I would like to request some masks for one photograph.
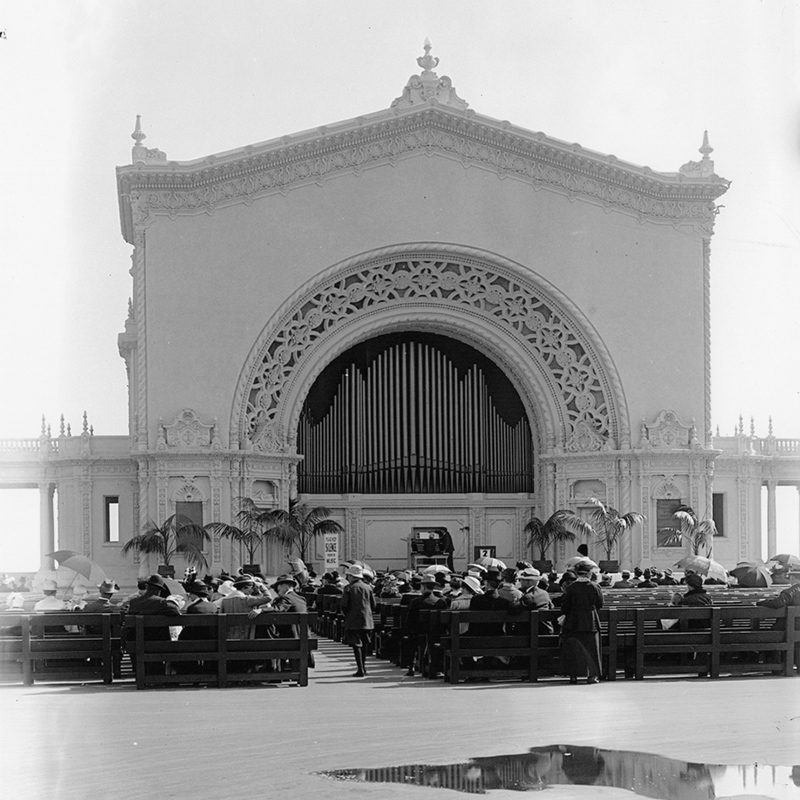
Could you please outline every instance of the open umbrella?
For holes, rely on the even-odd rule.
[[[710,558],[696,555],[690,555],[685,557],[675,564],[677,568],[694,572],[707,577],[726,581],[728,576],[724,567],[718,562]]]
[[[180,582],[173,578],[163,577],[163,581],[168,590],[171,595],[178,595],[186,597],[187,595],[185,588]]]
[[[474,563],[487,569],[501,570],[506,568],[506,564],[502,561],[496,558],[490,557],[483,557],[476,559]]]
[[[796,566],[800,565],[800,557],[790,554],[783,553],[772,556],[768,560],[768,562],[773,562],[782,566],[780,567],[786,568],[790,566]]]
[[[587,563],[591,565],[593,569],[599,569],[598,565],[592,560],[585,556],[574,556],[567,560],[565,564],[565,571],[574,571],[574,569],[578,563]]]
[[[767,587],[772,585],[772,577],[768,565],[757,561],[751,561],[749,562],[741,562],[734,568],[730,572],[731,575],[737,578],[739,585],[745,587]]]
[[[106,574],[101,567],[88,557],[70,550],[60,550],[47,554],[47,556],[56,560],[60,566],[70,569],[86,578],[88,582],[97,585],[108,579]]]
[[[430,574],[443,573],[448,574],[452,571],[447,567],[443,565],[431,565],[422,570],[423,574]]]

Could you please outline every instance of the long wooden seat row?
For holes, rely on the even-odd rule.
[[[604,608],[600,613],[602,666],[605,680],[615,680],[619,671],[629,678],[641,679],[648,675],[693,674],[716,678],[723,674],[761,673],[791,675],[800,658],[800,631],[796,630],[800,608],[772,609],[754,606],[696,607]],[[468,611],[423,611],[427,633],[426,646],[430,661],[443,663],[445,679],[452,682],[480,678],[515,678],[530,681],[560,673],[559,635],[545,632],[550,625],[557,631],[558,610],[518,612]],[[473,636],[461,626],[475,624],[504,626],[512,633],[490,636]]]
[[[309,624],[314,614],[277,612],[263,614],[252,621],[245,615],[184,615],[180,617],[127,616],[123,622],[118,613],[48,612],[39,614],[6,614],[0,617],[0,678],[30,684],[36,681],[102,681],[107,684],[121,677],[120,663],[123,650],[131,656],[137,688],[184,683],[196,683],[224,687],[233,682],[257,683],[290,680],[306,687],[313,651],[317,649],[317,640],[309,636]],[[153,628],[176,627],[191,629],[195,637],[153,641]],[[268,638],[267,625],[296,631],[296,638]],[[255,638],[238,638],[242,630],[255,633]]]

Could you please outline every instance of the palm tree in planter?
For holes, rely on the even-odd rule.
[[[680,505],[672,515],[677,524],[675,528],[668,527],[660,530],[667,535],[664,540],[664,546],[676,546],[683,540],[687,542],[691,548],[693,555],[700,555],[701,549],[705,548],[708,558],[713,554],[713,540],[717,533],[715,522],[711,519],[700,520],[694,510],[689,505]]]
[[[177,555],[182,556],[187,563],[196,568],[207,567],[207,561],[203,551],[203,546],[210,541],[208,532],[189,518],[179,514],[171,515],[160,527],[152,521],[148,521],[142,533],[136,535],[126,542],[121,551],[124,556],[133,551],[142,554],[157,554],[160,558],[161,563],[158,568],[159,574],[173,577],[175,571],[171,560]]]
[[[273,510],[259,508],[253,500],[245,497],[239,499],[240,509],[235,516],[239,526],[230,525],[222,522],[215,522],[207,524],[204,528],[212,535],[217,535],[223,538],[227,538],[242,545],[248,554],[248,562],[243,565],[243,571],[251,573],[260,573],[261,565],[256,560],[264,542],[267,538],[267,530],[273,527],[278,520]]]
[[[597,507],[590,513],[590,525],[597,537],[597,541],[604,548],[606,555],[606,562],[600,562],[601,571],[616,572],[619,568],[619,560],[612,561],[612,551],[624,534],[638,524],[643,524],[647,518],[639,512],[634,511],[623,514],[596,498],[590,498],[590,502]]]
[[[310,509],[293,497],[289,503],[289,510],[276,510],[272,512],[276,522],[265,530],[266,534],[275,538],[284,544],[296,549],[299,557],[304,563],[308,564],[307,557],[311,546],[316,538],[327,533],[342,533],[345,529],[335,520],[330,519],[330,510],[322,505]]]
[[[534,548],[539,549],[540,561],[534,561],[534,566],[542,572],[551,572],[553,562],[547,559],[547,552],[550,547],[562,542],[573,541],[577,534],[584,535],[592,532],[587,523],[568,510],[561,509],[555,512],[544,522],[534,515],[532,509],[530,517],[523,530],[528,536],[527,546],[533,555]]]

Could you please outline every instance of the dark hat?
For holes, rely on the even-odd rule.
[[[98,587],[99,592],[112,594],[119,591],[119,587],[115,581],[105,580]]]
[[[186,585],[185,588],[188,593],[207,598],[210,596],[210,589],[206,583],[200,581],[196,581]]]
[[[339,578],[338,572],[325,572],[322,577],[323,580],[329,583],[337,583]]]
[[[290,584],[296,586],[297,582],[293,576],[289,574],[284,574],[279,576],[278,576],[270,588],[274,589],[278,586],[282,584]]]
[[[624,570],[621,572],[621,576],[624,580],[630,578],[631,574],[629,570]]]
[[[162,577],[158,574],[154,574],[149,576],[146,580],[147,586],[161,590],[165,589],[166,585]]]
[[[254,585],[255,581],[251,575],[247,574],[243,574],[235,579],[233,585],[236,589],[251,585]]]
[[[495,569],[489,569],[484,573],[483,578],[484,580],[489,581],[500,582],[502,579],[501,573]]]
[[[501,574],[504,581],[511,582],[516,581],[517,577],[517,570],[514,568],[504,568]]]
[[[703,583],[703,579],[701,575],[695,573],[691,573],[686,576],[685,580],[687,585],[693,588],[697,588],[702,587]]]

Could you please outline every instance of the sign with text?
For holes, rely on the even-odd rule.
[[[474,548],[474,560],[481,558],[496,558],[496,545],[476,545]]]
[[[325,572],[336,572],[339,564],[339,533],[324,533],[324,542]]]

